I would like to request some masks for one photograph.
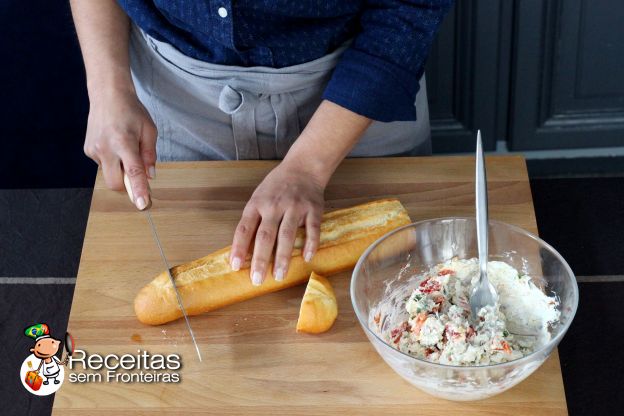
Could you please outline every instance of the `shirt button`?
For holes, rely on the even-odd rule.
[[[218,10],[218,13],[220,17],[225,18],[227,17],[228,13],[226,8],[222,7],[221,6]]]

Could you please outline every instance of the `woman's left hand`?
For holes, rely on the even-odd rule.
[[[277,281],[283,280],[287,274],[298,227],[305,226],[306,238],[302,251],[305,261],[311,260],[319,246],[321,217],[324,205],[324,190],[336,168],[347,155],[370,124],[371,120],[329,101],[323,100],[304,130],[291,147],[283,161],[269,173],[255,191],[246,206],[236,230],[230,256],[230,264],[233,270],[239,270],[245,261],[251,242],[255,239],[250,274],[252,284],[259,286],[264,281],[273,252],[276,246],[273,275]]]
[[[255,240],[251,265],[250,276],[253,285],[260,286],[264,280],[275,248],[275,259],[273,269],[273,275],[276,281],[282,281],[287,274],[298,227],[305,226],[306,232],[306,239],[302,252],[306,262],[310,261],[318,248],[320,235],[320,223],[324,205],[324,191],[326,184],[321,178],[316,178],[299,163],[295,163],[284,160],[270,172],[256,189],[247,204],[235,232],[230,258],[230,263],[233,270],[239,270],[245,259],[255,235]]]

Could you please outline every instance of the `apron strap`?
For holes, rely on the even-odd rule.
[[[236,151],[236,159],[259,159],[259,152],[257,140],[255,121],[255,108],[258,102],[258,95],[244,90],[236,90],[229,85],[225,85],[220,92],[218,105],[219,109],[232,117],[232,128]]]
[[[219,109],[232,117],[232,128],[234,139],[237,159],[259,159],[259,151],[257,139],[255,120],[255,108],[259,101],[259,95],[242,89],[235,89],[229,85],[225,85],[222,89],[219,96]],[[291,144],[297,137],[300,132],[300,126],[296,102],[289,92],[269,95],[269,101],[275,117],[274,137],[275,157],[283,157],[288,151]]]
[[[288,151],[290,146],[296,139],[300,132],[299,118],[297,110],[297,106],[291,94],[287,92],[286,93],[273,95],[270,96],[270,102],[275,115],[275,131],[274,135],[275,145],[275,150],[277,157],[284,157]]]

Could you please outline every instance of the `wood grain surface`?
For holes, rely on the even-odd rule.
[[[404,415],[475,414],[554,415],[568,414],[557,352],[535,373],[513,389],[491,399],[475,402],[450,402],[431,397],[408,384],[384,363],[365,337],[354,314],[349,297],[349,272],[331,277],[339,304],[339,316],[332,330],[321,335],[296,334],[295,327],[303,286],[254,299],[191,319],[205,361],[199,363],[182,320],[158,327],[143,326],[135,318],[132,304],[136,292],[164,268],[145,217],[131,206],[125,194],[107,190],[101,176],[97,177],[68,328],[79,348],[95,354],[136,354],[138,349],[160,354],[180,353],[183,363],[180,383],[70,383],[67,379],[54,400],[54,415],[115,415],[142,414],[185,415],[191,413],[223,415],[243,414],[264,415],[372,415],[381,414]],[[154,201],[152,214],[170,263],[174,264],[190,261],[229,244],[243,208],[255,187],[276,163],[259,161],[233,162],[189,162],[160,164],[152,185]],[[437,217],[474,215],[473,182],[474,160],[471,156],[345,160],[326,190],[326,209],[348,206],[383,197],[398,197],[407,208],[413,221]],[[525,162],[520,156],[487,157],[489,188],[490,218],[516,224],[532,232],[537,232]]]

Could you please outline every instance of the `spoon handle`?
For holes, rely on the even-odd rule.
[[[476,218],[477,238],[478,252],[480,271],[480,280],[487,275],[488,249],[488,207],[487,184],[486,171],[480,130],[478,130],[477,137],[476,160]]]

